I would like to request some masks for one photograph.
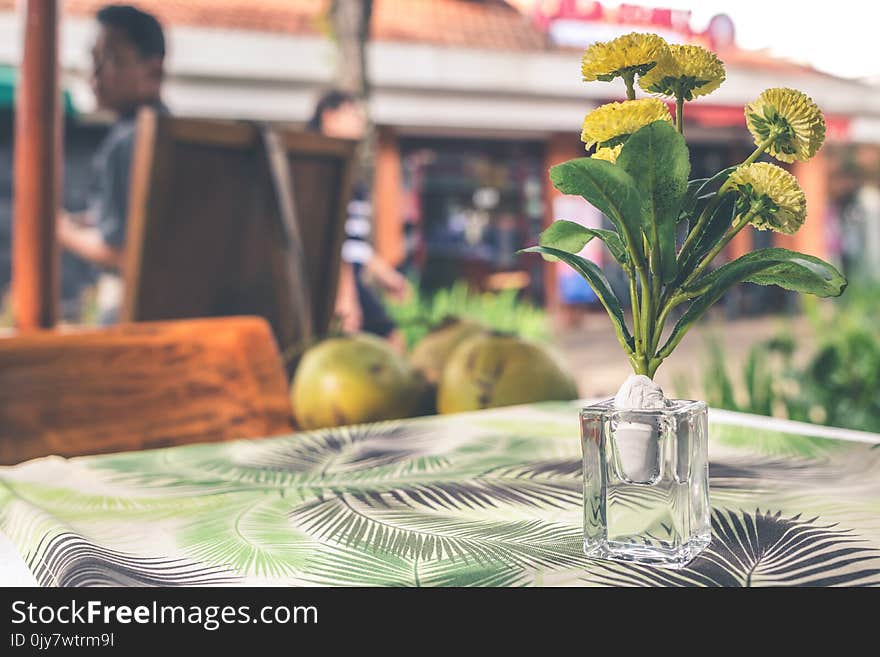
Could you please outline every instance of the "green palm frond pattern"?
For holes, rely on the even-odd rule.
[[[577,406],[557,402],[455,415],[329,429],[281,437],[70,459],[51,457],[0,469],[0,530],[13,543],[41,586],[133,585],[144,586],[277,585],[364,586],[683,586],[880,585],[880,448],[880,436],[865,434],[864,441],[798,434],[796,425],[755,429],[753,423],[710,423],[710,488],[713,535],[711,546],[682,571],[672,571],[585,558],[582,551],[582,485]]]

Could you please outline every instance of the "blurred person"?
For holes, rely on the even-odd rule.
[[[880,281],[880,188],[872,182],[865,182],[856,193],[854,201],[847,209],[846,219],[857,232],[856,238],[858,246],[852,250],[858,254],[853,258],[855,262],[855,276],[866,281],[875,282]]]
[[[367,282],[374,282],[382,290],[397,299],[405,299],[411,292],[408,281],[402,274],[376,254],[370,243],[372,208],[366,184],[361,181],[355,185],[349,202],[345,230],[345,240],[342,247],[342,263],[336,301],[335,312],[341,319],[343,330],[347,332],[365,331],[386,338],[400,349],[403,345],[402,337]],[[323,94],[308,125],[310,129],[331,137],[360,141],[364,138],[366,130],[366,118],[363,107],[351,94],[337,90],[330,90]]]
[[[847,276],[853,279],[868,282],[880,282],[880,184],[878,184],[878,164],[875,154],[864,148],[854,162],[848,163],[850,172],[855,182],[853,190],[841,213],[844,230],[843,243]]]
[[[849,160],[845,160],[838,164],[829,176],[828,185],[828,198],[825,209],[826,243],[826,252],[829,262],[836,265],[844,272],[848,269],[848,240],[844,218],[845,207],[851,202],[858,187],[857,173],[854,169]]]
[[[129,5],[108,5],[97,11],[98,33],[92,52],[93,65],[92,86],[98,107],[115,113],[116,119],[94,156],[88,208],[84,212],[73,214],[64,212],[58,217],[57,232],[59,243],[77,256],[99,267],[102,272],[98,279],[97,294],[99,321],[102,325],[115,323],[118,319],[122,295],[121,269],[123,262],[128,206],[129,181],[137,111],[143,107],[152,107],[163,114],[168,112],[160,97],[164,71],[165,41],[162,27],[154,16]]]

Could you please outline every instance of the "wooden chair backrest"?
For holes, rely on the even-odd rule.
[[[0,464],[12,464],[48,454],[72,456],[290,433],[291,427],[287,380],[276,342],[266,321],[257,317],[224,318],[120,325],[112,328],[65,333],[45,332],[0,339]]]
[[[286,129],[260,127],[251,123],[175,118],[146,109],[138,117],[129,207],[123,322],[244,314],[262,315],[269,321],[283,351],[327,330],[332,317],[346,212],[351,186],[354,143]]]

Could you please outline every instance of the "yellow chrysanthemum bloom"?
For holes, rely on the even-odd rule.
[[[665,40],[655,34],[630,33],[606,42],[598,42],[588,47],[582,58],[582,73],[584,81],[610,81],[617,77],[643,75],[656,65],[658,61],[666,55],[667,47]]]
[[[639,84],[643,90],[652,93],[657,93],[671,97],[682,98],[689,101],[697,97],[709,94],[720,86],[726,75],[724,65],[714,53],[700,46],[694,45],[668,45],[668,57],[659,61],[657,65],[639,79]]]
[[[629,136],[644,126],[659,120],[672,121],[672,116],[664,103],[655,97],[621,102],[613,102],[600,106],[585,116],[582,129],[581,138],[588,150],[595,145],[597,147],[593,157],[615,162],[623,144]]]
[[[824,116],[816,104],[805,94],[797,90],[785,88],[772,88],[766,90],[753,102],[745,106],[745,113],[747,125],[757,144],[764,142],[772,135],[777,135],[767,152],[780,161],[790,163],[796,160],[807,161],[818,151],[825,139],[826,126]]]
[[[730,177],[731,186],[740,193],[742,211],[755,213],[750,223],[757,228],[763,230],[768,229],[787,234],[794,234],[804,222],[806,215],[806,197],[797,180],[792,174],[777,166],[769,163],[759,162],[740,167]]]
[[[612,147],[597,148],[595,152],[591,156],[592,158],[604,160],[613,163],[615,163],[624,145],[620,144]]]

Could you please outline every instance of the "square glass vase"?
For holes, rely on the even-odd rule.
[[[704,401],[667,400],[665,408],[654,410],[618,410],[611,399],[583,409],[580,414],[583,458],[584,512],[584,550],[587,557],[610,559],[671,568],[682,568],[709,545],[711,537],[707,448],[708,410]]]

